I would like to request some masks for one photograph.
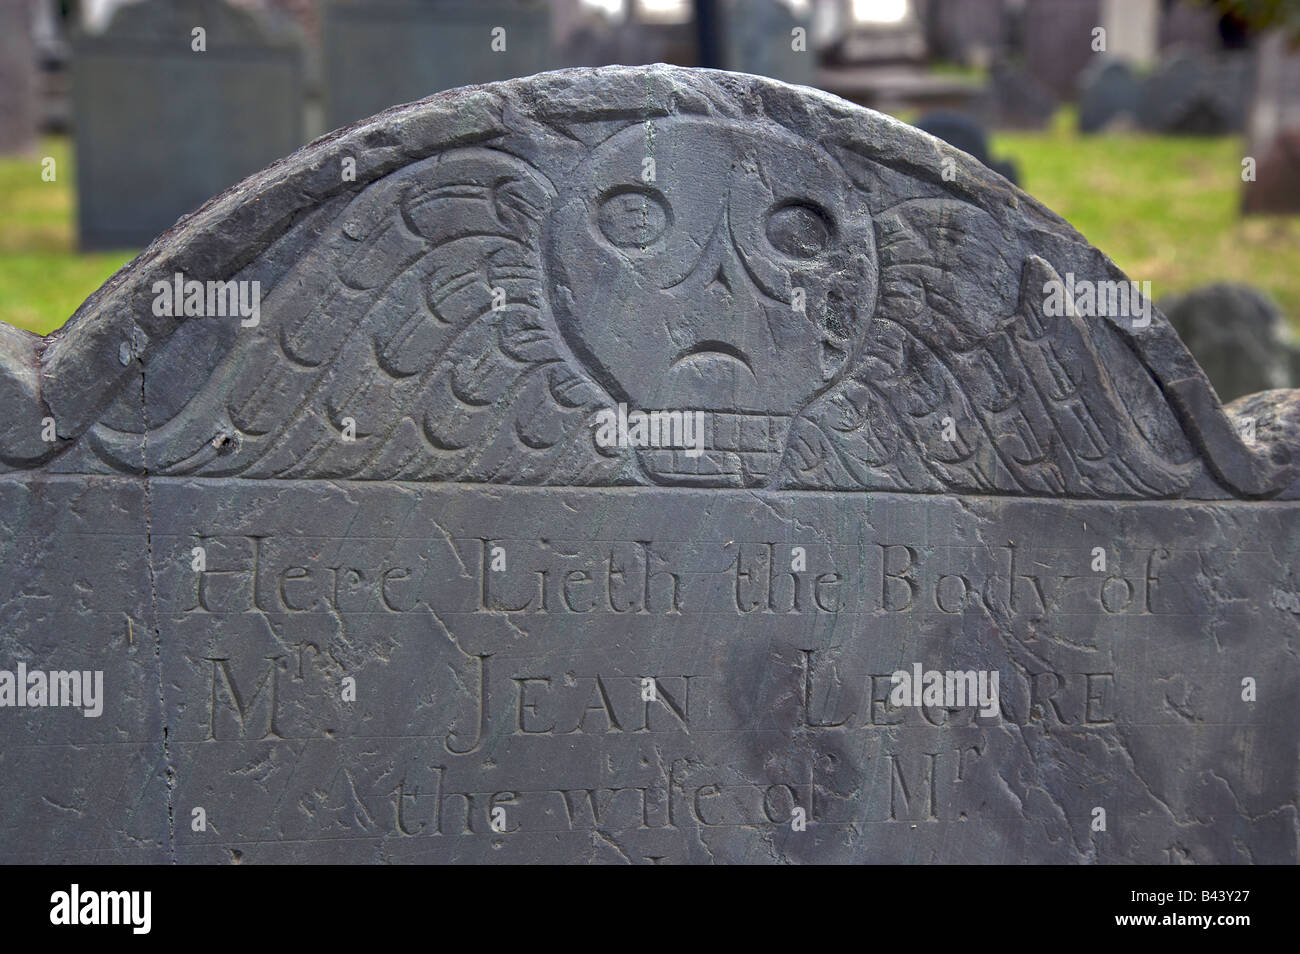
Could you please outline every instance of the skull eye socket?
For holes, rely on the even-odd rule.
[[[772,211],[768,217],[766,232],[769,243],[778,251],[793,258],[804,259],[814,258],[829,247],[833,234],[833,225],[828,215],[819,207],[810,203],[796,202],[782,205]]]
[[[597,216],[597,226],[609,244],[621,249],[645,248],[660,238],[671,223],[671,214],[666,200],[659,194],[650,190],[634,187],[625,187],[606,195],[601,201]]]

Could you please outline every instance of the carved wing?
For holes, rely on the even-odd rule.
[[[44,468],[51,472],[433,480],[596,486],[647,482],[634,454],[602,454],[589,429],[607,398],[567,348],[548,306],[539,232],[552,197],[598,144],[630,124],[681,114],[748,124],[775,123],[827,148],[864,195],[876,236],[880,271],[875,315],[847,374],[799,413],[771,487],[1213,499],[1300,494],[1296,452],[1289,441],[1252,449],[1240,438],[1199,368],[1160,315],[1140,333],[1112,319],[1046,314],[1042,285],[1063,273],[1122,282],[1120,272],[1063,221],[961,153],[888,119],[819,94],[757,78],[655,67],[561,74],[447,92],[335,133],[239,184],[181,221],[87,300],[64,329],[44,339],[18,332],[0,336],[0,392],[11,412],[0,430],[0,470]],[[178,271],[198,280],[264,280],[268,291],[257,329],[150,312],[149,290]],[[358,183],[340,182],[336,171],[344,158],[356,161]],[[956,180],[937,171],[942,157],[955,160]]]
[[[529,164],[501,152],[477,147],[454,150],[413,164],[369,186],[329,225],[317,244],[268,296],[257,328],[241,329],[230,353],[179,415],[150,429],[145,442],[150,473],[334,478],[585,484],[605,482],[620,462],[601,456],[591,438],[590,421],[604,394],[568,358],[547,308],[539,249],[540,222],[549,202],[549,185]],[[100,425],[90,434],[97,452],[121,467],[139,458],[140,437]],[[214,427],[212,407],[224,409]]]
[[[1060,318],[1047,315],[1045,285],[1062,278],[1043,258],[1031,255],[1020,264],[1004,256],[987,212],[949,198],[901,202],[878,217],[882,295],[871,332],[855,372],[810,415],[793,441],[788,466],[791,486],[825,486],[849,480],[865,488],[1052,495],[1143,497],[1179,495],[1206,473],[1159,383],[1107,318],[1083,318],[1068,306]],[[991,313],[973,313],[965,304],[976,300],[1000,303]]]

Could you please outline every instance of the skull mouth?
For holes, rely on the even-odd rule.
[[[638,449],[637,453],[643,467],[654,482],[664,485],[727,487],[758,487],[768,485],[775,476],[783,456],[793,418],[787,415],[766,413],[705,410],[701,446],[692,451],[681,449]]]
[[[734,364],[744,369],[756,383],[757,377],[749,357],[743,350],[729,343],[716,340],[705,340],[697,343],[679,354],[669,365],[671,371],[683,367],[699,367],[706,364]]]

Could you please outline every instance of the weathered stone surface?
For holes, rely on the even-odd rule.
[[[811,90],[731,74],[652,67],[567,71],[437,95],[324,138],[217,198],[157,241],[47,341],[19,333],[0,341],[8,415],[0,432],[0,604],[5,617],[0,666],[104,671],[104,712],[0,707],[10,744],[0,749],[0,860],[233,861],[985,862],[1296,861],[1300,601],[1294,432],[1275,427],[1248,444],[1165,318],[1088,317],[1077,293],[1054,318],[1044,300],[1049,281],[1121,281],[1120,272],[1059,218],[964,154],[903,124]],[[601,445],[597,415],[617,404],[703,413],[703,453]],[[157,315],[155,283],[189,279],[261,281],[261,321]],[[913,667],[999,675],[1000,696],[986,717],[967,705],[893,705],[890,674]],[[1292,391],[1250,406],[1291,421]]]
[[[1226,405],[1225,410],[1237,425],[1239,433],[1247,433],[1263,445],[1261,449],[1264,454],[1285,457],[1300,441],[1300,389],[1276,389],[1242,396]]]
[[[1209,378],[1220,398],[1226,402],[1245,395],[1293,386],[1292,363],[1293,346],[1287,334],[1284,320],[1275,303],[1260,291],[1245,285],[1224,283],[1210,286],[1164,300],[1159,305]]]
[[[918,128],[971,155],[983,164],[1007,178],[1012,183],[1017,182],[1017,169],[1013,160],[995,160],[990,156],[985,130],[975,118],[963,113],[945,110],[926,113],[915,122]]]
[[[212,196],[298,147],[304,141],[301,51],[291,37],[270,35],[251,13],[218,0],[152,0],[119,8],[103,34],[73,36],[73,100],[76,147],[79,235],[82,248],[141,247]],[[196,49],[195,29],[203,29],[203,52]]]
[[[326,0],[322,8],[322,40],[325,64],[325,114],[330,129],[362,119],[392,105],[425,97],[443,90],[533,74],[552,66],[548,6],[539,0]]]

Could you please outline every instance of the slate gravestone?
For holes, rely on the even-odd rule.
[[[1300,214],[1300,50],[1289,50],[1284,35],[1278,32],[1264,38],[1258,51],[1256,91],[1249,118],[1249,154],[1256,162],[1254,181],[1246,182],[1243,188],[1243,211],[1248,214]]]
[[[538,0],[325,0],[322,9],[322,44],[325,73],[325,106],[327,126],[333,128],[364,118],[396,104],[408,102],[446,89],[533,74],[551,66],[550,19],[546,5]]]
[[[1225,135],[1242,129],[1251,96],[1251,63],[1248,53],[1213,56],[1180,54],[1146,77],[1142,84],[1138,107],[1138,120],[1145,130],[1164,134],[1189,135]]]
[[[1300,381],[1292,381],[1292,345],[1287,336],[1283,318],[1274,302],[1262,293],[1248,286],[1232,284],[1216,284],[1162,301],[1160,306],[1210,380],[1221,399],[1227,401],[1255,392],[1288,387]]]
[[[320,140],[206,205],[93,297],[48,341],[9,329],[0,348],[0,515],[0,661],[10,674],[102,672],[98,717],[70,705],[1,706],[0,857],[3,861],[1296,862],[1300,599],[1292,391],[1261,399],[1254,413],[1276,423],[1244,439],[1168,323],[1139,296],[1100,316],[1084,283],[1123,283],[1123,276],[1063,221],[964,154],[899,122],[817,92],[748,76],[660,67],[565,71],[438,95]],[[259,281],[260,304],[214,316],[203,281],[229,297]],[[632,415],[664,410],[657,445]]]
[[[1012,182],[1016,182],[1017,172],[1015,163],[1010,160],[995,160],[990,157],[985,130],[974,117],[956,111],[934,111],[919,118],[915,124],[920,129],[967,153]]]
[[[1057,107],[1056,98],[1049,89],[1026,70],[1003,60],[994,64],[990,72],[989,93],[992,120],[999,128],[1022,129],[1041,129],[1049,122]]]
[[[0,5],[0,155],[28,151],[35,148],[38,112],[37,58],[32,28],[33,5],[25,0],[11,0]]]
[[[1008,51],[1008,36],[1005,0],[928,0],[924,19],[927,42],[932,53],[938,58],[964,64],[986,66]]]
[[[141,246],[219,192],[302,144],[301,52],[295,45],[268,35],[250,13],[217,0],[150,0],[118,8],[105,33],[74,36],[73,92],[80,244],[84,249]],[[205,50],[194,49],[200,38]]]
[[[817,67],[815,55],[810,45],[811,16],[797,14],[782,0],[730,0],[721,6],[723,55],[728,70],[766,76],[799,85],[813,85],[816,81]],[[793,31],[801,31],[797,38]]]
[[[1078,123],[1081,133],[1093,133],[1135,124],[1141,93],[1141,85],[1130,65],[1122,60],[1108,58],[1095,61],[1081,76],[1078,109]]]

